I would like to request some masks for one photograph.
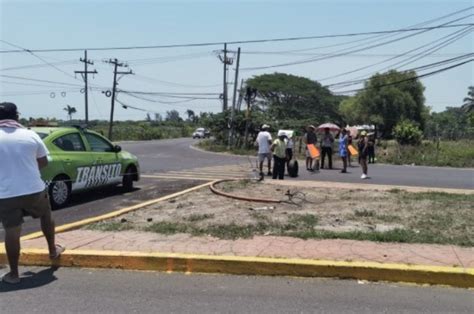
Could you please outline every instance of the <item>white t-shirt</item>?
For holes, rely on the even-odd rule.
[[[14,128],[0,127],[0,199],[9,198],[41,192],[45,189],[45,184],[41,177],[38,166],[37,159],[48,155],[48,151],[41,139],[35,132],[26,129]]]
[[[265,131],[260,131],[258,134],[256,141],[258,145],[258,152],[259,154],[263,154],[270,153],[270,146],[269,142],[273,141],[272,140],[271,134],[269,132]]]

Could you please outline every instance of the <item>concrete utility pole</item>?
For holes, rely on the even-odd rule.
[[[232,139],[234,131],[234,128],[233,123],[236,107],[236,99],[238,80],[239,69],[240,59],[240,52],[241,50],[239,46],[237,53],[236,69],[235,71],[234,86],[232,104],[230,120],[230,126],[228,138],[228,147],[229,149],[232,145]]]
[[[99,73],[94,69],[94,71],[88,71],[88,65],[93,65],[94,63],[87,58],[87,50],[85,50],[84,53],[84,59],[80,58],[80,62],[84,62],[84,71],[76,71],[73,73],[77,74],[81,74],[82,77],[85,83],[85,87],[84,91],[85,97],[85,122],[87,126],[89,118],[88,115],[88,74],[95,74]]]
[[[219,58],[223,64],[223,111],[227,110],[228,109],[228,105],[227,80],[227,67],[228,65],[232,65],[233,61],[233,59],[227,57],[227,53],[229,52],[227,49],[227,44],[225,43],[224,45],[223,56],[219,55]]]
[[[114,109],[116,90],[116,86],[118,85],[117,80],[117,74],[125,75],[129,74],[133,74],[134,73],[130,70],[126,72],[117,71],[118,67],[128,67],[128,65],[123,63],[117,62],[119,61],[115,58],[104,62],[115,65],[114,66],[114,74],[112,91],[111,100],[111,110],[109,126],[108,137],[112,142],[113,119],[114,113]]]

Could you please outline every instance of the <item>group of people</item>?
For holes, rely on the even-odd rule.
[[[0,169],[0,220],[5,231],[5,247],[10,268],[9,272],[2,277],[2,281],[9,284],[16,284],[20,282],[18,264],[20,253],[20,243],[21,227],[24,215],[30,215],[36,218],[40,218],[41,228],[48,245],[50,259],[57,259],[64,252],[65,248],[55,243],[55,224],[51,214],[51,210],[46,186],[40,175],[40,169],[48,164],[48,151],[40,137],[34,132],[25,128],[18,122],[19,115],[15,103],[0,103],[0,154],[1,158]]]
[[[263,179],[264,175],[263,169],[265,160],[267,160],[268,172],[266,173],[274,179],[284,179],[285,167],[293,157],[294,142],[292,138],[283,132],[279,132],[277,139],[273,140],[269,130],[271,126],[264,124],[257,136],[255,143],[258,148],[258,159],[260,174],[260,178]],[[319,170],[319,168],[324,169],[326,158],[328,162],[328,168],[332,170],[333,166],[332,156],[335,139],[329,128],[325,128],[319,144],[321,165],[319,167],[319,160],[313,156],[308,145],[318,146],[318,138],[316,133],[316,129],[312,124],[306,127],[302,141],[305,145],[306,166],[306,170],[312,172]],[[375,163],[375,141],[366,131],[362,131],[358,136],[357,148],[358,152],[358,159],[362,169],[361,179],[368,179],[368,163]],[[341,158],[343,166],[341,173],[347,173],[347,167],[351,165],[351,149],[348,147],[352,144],[352,137],[347,129],[342,128],[336,137],[338,140],[338,153]],[[273,172],[271,167],[273,158]]]

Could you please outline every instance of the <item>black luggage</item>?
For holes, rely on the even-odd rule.
[[[288,162],[287,169],[288,173],[290,177],[297,177],[298,175],[298,164],[297,160],[293,159]]]

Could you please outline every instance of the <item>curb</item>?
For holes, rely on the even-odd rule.
[[[191,254],[157,253],[73,250],[64,253],[59,260],[53,262],[53,266],[74,267],[123,269],[131,270],[172,272],[197,273],[215,273],[237,275],[290,276],[301,277],[332,277],[344,279],[353,279],[373,281],[402,282],[419,284],[442,285],[463,288],[474,288],[474,268],[465,269],[461,268],[416,265],[388,264],[369,262],[352,262],[272,258],[197,255]],[[40,266],[51,266],[47,250],[29,249],[22,252],[20,259],[21,265]],[[3,249],[0,253],[0,263],[6,263],[6,257]]]

